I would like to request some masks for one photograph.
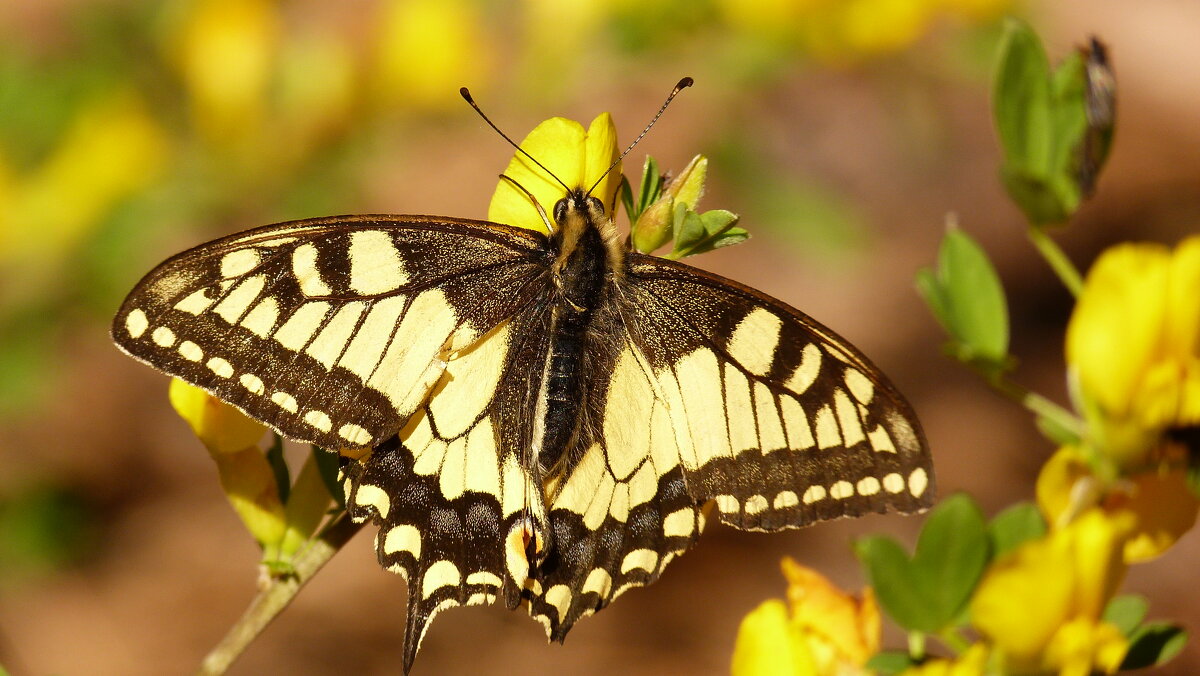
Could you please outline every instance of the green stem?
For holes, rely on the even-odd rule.
[[[235,660],[277,615],[292,601],[299,591],[361,528],[362,524],[354,523],[343,513],[332,521],[310,545],[298,553],[294,560],[294,574],[284,578],[271,578],[255,597],[243,615],[229,631],[221,641],[204,659],[198,672],[198,676],[217,676],[224,673]]]
[[[1067,409],[1045,397],[999,375],[995,375],[986,378],[990,385],[999,392],[1019,403],[1039,417],[1047,419],[1062,428],[1071,432],[1077,437],[1082,438],[1086,432],[1086,426],[1084,422]]]
[[[1043,229],[1036,226],[1029,226],[1028,235],[1031,241],[1073,296],[1077,297],[1082,293],[1083,281],[1081,274],[1059,246]]]
[[[910,631],[907,636],[908,640],[908,648],[910,657],[916,662],[919,663],[924,660],[926,653],[926,634],[919,631]]]

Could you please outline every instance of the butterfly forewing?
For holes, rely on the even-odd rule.
[[[216,241],[173,257],[146,276],[125,301],[113,325],[113,338],[128,354],[210,391],[291,438],[331,448],[377,445],[400,429],[439,378],[448,358],[476,341],[530,300],[532,279],[543,269],[533,262],[543,239],[535,233],[490,224],[418,217],[352,216],[286,223],[253,230]]]

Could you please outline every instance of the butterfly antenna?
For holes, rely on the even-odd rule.
[[[487,124],[520,153],[526,157],[539,167],[561,185],[570,194],[571,188],[566,185],[561,179],[536,159],[523,149],[502,131],[490,120],[473,99],[467,87],[460,87],[460,94],[464,99],[480,116]]]
[[[684,89],[693,85],[695,81],[690,77],[683,77],[675,86],[658,111],[643,130],[597,180],[587,192],[588,196],[599,184],[645,136],[663,114],[674,98]]]

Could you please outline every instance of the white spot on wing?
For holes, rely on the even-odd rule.
[[[899,493],[905,490],[905,482],[903,477],[898,473],[892,472],[883,477],[882,484],[885,490],[894,494]]]
[[[693,509],[685,507],[666,516],[663,521],[663,532],[666,537],[689,537],[693,534],[695,526],[695,513]]]
[[[223,378],[229,378],[234,374],[234,370],[231,364],[225,359],[219,357],[215,357],[207,361],[206,366],[217,375]]]
[[[322,277],[317,267],[318,251],[317,247],[310,242],[299,246],[293,251],[292,258],[293,273],[302,291],[306,296],[315,297],[329,296],[333,293]]]
[[[366,295],[385,294],[393,291],[409,281],[400,254],[388,233],[380,230],[359,230],[352,233],[348,253],[350,261],[350,288],[356,292]]]
[[[252,308],[241,321],[241,325],[261,337],[267,337],[274,329],[279,317],[278,300],[269,295]]]
[[[304,414],[303,418],[308,424],[322,432],[329,432],[332,426],[332,422],[328,414],[322,411],[311,409]]]
[[[879,493],[881,486],[880,482],[876,477],[868,476],[858,481],[856,485],[856,490],[860,495],[867,496],[871,496]]]
[[[806,490],[802,498],[804,504],[811,504],[819,501],[825,499],[827,493],[825,488],[820,485],[811,485]]]
[[[244,373],[239,379],[240,383],[249,391],[257,395],[263,395],[265,392],[264,382],[256,375],[248,373]]]
[[[245,279],[239,283],[213,308],[213,312],[231,324],[237,322],[247,311],[262,292],[265,286],[266,278],[262,275],[257,275]]]
[[[843,443],[846,447],[850,447],[862,441],[866,438],[854,404],[844,390],[837,388],[834,393],[834,408],[843,436]]]
[[[928,476],[926,472],[923,468],[917,468],[910,474],[908,482],[909,491],[914,497],[919,498],[923,495],[928,486]]]
[[[874,450],[878,452],[888,452],[895,453],[896,451],[890,436],[885,428],[881,425],[877,425],[875,429],[868,434],[869,440]]]
[[[330,304],[326,302],[309,302],[299,307],[284,323],[276,332],[273,337],[280,345],[294,352],[304,347],[320,327],[330,308]]]
[[[362,484],[354,494],[354,500],[356,504],[362,507],[371,507],[375,509],[381,518],[386,518],[390,510],[390,498],[384,490],[377,486],[366,484]]]
[[[745,512],[748,514],[756,514],[765,511],[768,506],[768,502],[765,496],[761,495],[754,495],[746,499],[744,506]]]
[[[872,382],[860,371],[849,366],[845,371],[844,378],[847,387],[856,400],[862,404],[868,404],[872,399],[874,392],[874,387]]]
[[[280,391],[275,391],[271,397],[271,401],[275,403],[285,410],[294,414],[298,412],[298,402],[291,394]]]
[[[775,352],[780,340],[781,318],[762,307],[757,307],[739,322],[727,346],[727,351],[741,366],[754,375],[763,376],[768,372],[774,359]]]
[[[198,362],[203,358],[204,352],[197,344],[191,341],[182,341],[177,349],[181,356],[190,361]]]
[[[262,261],[259,251],[254,248],[245,248],[230,252],[221,258],[221,277],[226,278],[237,277],[251,272]]]
[[[358,446],[365,446],[371,443],[373,437],[368,430],[358,425],[348,423],[341,426],[338,431],[338,435],[353,445]]]
[[[153,331],[151,337],[154,343],[164,348],[168,348],[174,345],[176,340],[176,334],[169,328],[165,326],[160,326]]]
[[[815,382],[820,372],[822,357],[821,351],[817,344],[809,343],[803,349],[801,355],[801,361],[792,375],[785,384],[790,390],[797,394],[802,394]]]
[[[799,498],[795,492],[788,490],[779,492],[774,499],[772,505],[775,510],[783,510],[798,505],[800,501]]]
[[[144,311],[140,309],[134,309],[127,314],[125,322],[125,326],[127,331],[132,338],[140,338],[148,327],[149,323],[148,319]]]
[[[841,500],[853,496],[855,491],[854,487],[849,481],[841,480],[834,483],[829,490],[829,494],[831,498]]]
[[[388,531],[384,544],[385,553],[391,554],[403,551],[412,555],[415,559],[419,559],[422,551],[422,541],[420,532],[414,525],[403,524],[394,527]]]
[[[815,421],[817,444],[819,448],[823,449],[835,447],[841,444],[841,438],[836,420],[833,411],[829,405],[825,405],[818,410]]]
[[[431,565],[425,573],[422,584],[422,598],[428,598],[439,589],[446,586],[458,586],[461,581],[461,575],[457,566],[449,560],[439,560]]]
[[[572,596],[570,588],[565,584],[558,584],[550,588],[544,593],[543,598],[547,603],[556,608],[560,620],[564,617],[569,609]]]
[[[635,569],[640,569],[651,573],[655,570],[658,560],[658,555],[655,551],[648,549],[638,549],[630,552],[623,559],[621,565],[621,573],[626,574]]]
[[[216,299],[207,296],[207,289],[200,289],[195,291],[178,302],[174,305],[174,309],[194,315],[199,315],[208,309]]]

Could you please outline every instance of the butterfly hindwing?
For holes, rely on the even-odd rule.
[[[699,501],[714,500],[722,522],[748,530],[771,530],[889,509],[910,513],[927,507],[933,498],[931,458],[912,409],[869,361],[845,341],[801,312],[748,287],[676,262],[634,254],[628,276],[628,295],[637,312],[628,314],[630,369],[635,362],[654,389],[653,395],[668,412],[680,451],[679,460],[691,495]]]
[[[500,598],[511,609],[517,606],[531,574],[524,541],[510,542],[511,533],[525,534],[520,525],[533,518],[546,529],[540,484],[522,459],[528,446],[529,416],[538,373],[528,365],[544,358],[548,343],[545,304],[535,301],[468,348],[453,354],[428,397],[397,435],[361,461],[347,465],[347,508],[356,521],[371,519],[380,527],[375,544],[380,564],[406,578],[409,596],[404,655],[406,668],[410,666],[430,621],[438,612],[453,606],[489,604]]]
[[[517,310],[530,296],[530,281],[542,268],[533,263],[545,239],[535,233],[493,224],[426,217],[352,216],[292,222],[251,230],[206,244],[171,258],[146,276],[128,297],[114,321],[113,336],[119,346],[133,356],[211,392],[294,439],[330,448],[375,446],[396,432],[426,396],[438,378],[448,355],[471,344]]]

